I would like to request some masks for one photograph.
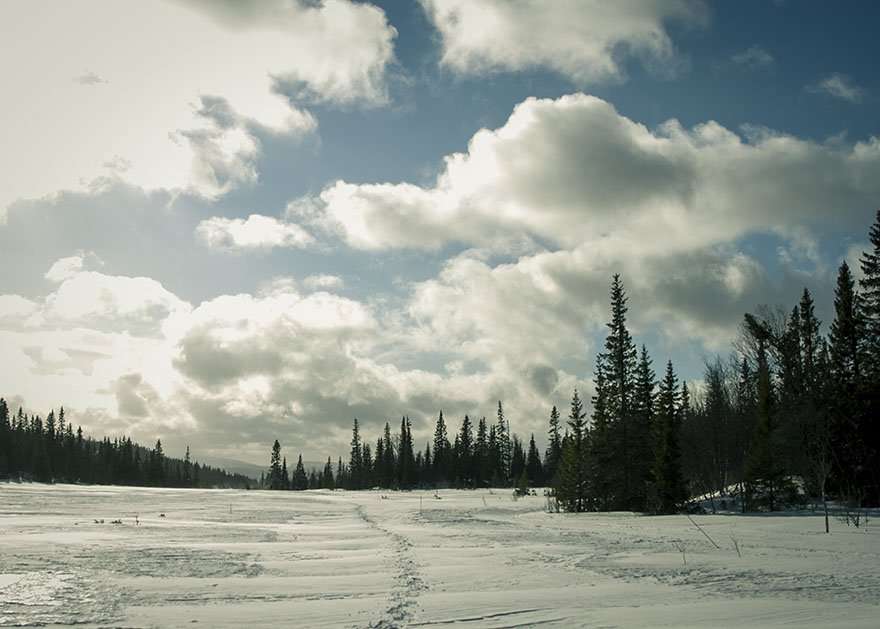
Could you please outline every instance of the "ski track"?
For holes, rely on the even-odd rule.
[[[369,629],[394,629],[410,626],[417,604],[419,593],[427,587],[420,574],[418,566],[411,553],[412,544],[406,537],[379,524],[367,514],[363,505],[358,505],[355,510],[359,517],[371,528],[381,532],[389,539],[393,553],[391,561],[396,572],[394,579],[394,587],[389,597],[389,605],[386,610],[383,618],[368,625]]]

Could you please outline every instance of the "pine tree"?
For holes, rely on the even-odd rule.
[[[333,474],[333,470],[331,460],[329,456],[328,457],[324,467],[321,477],[321,489],[335,489],[335,484]]]
[[[835,387],[831,393],[832,433],[832,447],[837,463],[839,480],[846,498],[856,503],[862,503],[866,493],[876,493],[880,488],[875,487],[877,474],[874,448],[880,446],[874,438],[877,433],[875,426],[877,420],[868,413],[877,400],[877,384],[863,373],[866,363],[866,342],[869,338],[859,294],[855,292],[855,283],[847,263],[843,262],[839,269],[834,301],[835,317],[830,327],[829,344],[832,378]]]
[[[495,428],[498,467],[497,471],[500,483],[504,486],[509,486],[510,480],[510,469],[512,453],[510,437],[508,425],[505,419],[502,403],[499,399],[497,408]]]
[[[275,490],[279,490],[284,488],[283,482],[281,456],[281,446],[277,438],[274,442],[271,453],[268,479],[269,489]]]
[[[860,281],[862,310],[864,318],[866,343],[866,369],[870,374],[875,387],[880,386],[880,340],[880,210],[878,208],[875,221],[869,231],[870,251],[863,252],[860,261],[863,276]]]
[[[469,417],[466,413],[457,436],[455,451],[455,456],[457,463],[457,473],[456,484],[460,487],[471,487],[473,483],[473,436],[472,425]]]
[[[403,416],[401,420],[401,425],[398,443],[398,483],[400,488],[409,488],[414,485],[416,469],[410,422],[408,417]]]
[[[183,469],[183,474],[182,481],[184,486],[188,487],[192,486],[192,467],[190,449],[189,445],[187,445],[185,455]]]
[[[281,479],[281,485],[280,489],[284,490],[288,490],[291,488],[290,484],[290,480],[287,463],[286,462],[286,456],[282,458]]]
[[[555,479],[562,454],[562,436],[560,432],[560,418],[559,413],[555,405],[551,408],[548,435],[548,445],[545,455],[545,466],[544,471],[548,482],[555,485]]]
[[[362,447],[362,460],[361,481],[362,487],[370,487],[373,485],[375,478],[374,469],[375,465],[369,444],[364,443]]]
[[[475,486],[483,486],[491,479],[489,447],[489,439],[487,422],[485,417],[482,417],[478,423],[473,453],[473,480]]]
[[[291,481],[291,488],[294,490],[303,490],[308,489],[309,482],[304,467],[301,454],[300,453]]]
[[[434,481],[441,486],[447,484],[449,480],[449,475],[450,443],[448,439],[446,425],[444,419],[442,410],[441,409],[436,423],[433,441],[434,455]]]
[[[394,445],[391,434],[390,424],[386,422],[383,435],[383,441],[384,461],[382,465],[383,474],[386,479],[386,486],[390,487],[394,487],[398,486],[397,462],[397,458]]]
[[[556,487],[556,497],[559,503],[566,511],[577,512],[586,511],[589,507],[589,499],[587,447],[587,428],[583,406],[576,389],[572,397],[568,423],[570,434],[563,447],[563,454],[558,477],[558,483]]]
[[[835,310],[835,318],[831,326],[829,341],[832,366],[836,380],[845,388],[855,387],[860,382],[864,349],[863,320],[859,304],[859,297],[854,288],[854,280],[845,260],[839,268],[834,304]]]
[[[608,324],[609,330],[604,349],[605,377],[607,388],[606,404],[616,476],[613,480],[616,505],[620,508],[629,508],[634,496],[639,496],[635,488],[640,483],[632,450],[634,379],[637,368],[637,351],[626,325],[627,299],[619,274],[614,274],[611,288],[611,320]]]
[[[363,475],[362,443],[359,432],[359,427],[357,417],[353,421],[349,467],[349,483],[351,489],[362,489]]]
[[[526,467],[526,454],[522,443],[518,436],[514,434],[511,439],[512,445],[511,468],[511,477],[518,480],[522,475]]]
[[[541,485],[544,481],[544,477],[542,464],[539,452],[536,445],[533,432],[530,438],[528,452],[526,458],[526,470],[529,481],[531,485],[536,486]]]
[[[157,440],[156,444],[151,453],[150,460],[150,483],[157,486],[163,486],[165,479],[165,472],[164,465],[165,463],[163,450],[161,440]]]
[[[592,400],[593,404],[592,426],[589,437],[589,476],[590,494],[594,500],[596,509],[602,511],[611,509],[613,498],[612,478],[613,454],[611,445],[610,424],[608,408],[608,385],[605,376],[605,358],[601,353],[596,359],[595,382],[596,393]]]
[[[784,471],[779,456],[779,441],[774,404],[774,396],[765,338],[759,335],[757,354],[756,421],[754,433],[746,464],[746,473],[747,501],[750,506],[765,504],[769,510],[773,511],[779,506]]]
[[[660,513],[676,513],[687,498],[686,488],[682,471],[680,440],[682,409],[681,395],[671,360],[668,362],[665,376],[660,384],[657,399],[657,435],[655,467],[654,473],[656,492],[655,510]]]
[[[648,487],[652,480],[653,460],[652,444],[653,440],[654,406],[656,379],[646,347],[643,344],[634,381],[632,421],[628,432],[629,440],[627,450],[632,458],[632,466],[633,476],[629,496],[625,500],[629,509],[635,511],[642,511],[646,509]]]

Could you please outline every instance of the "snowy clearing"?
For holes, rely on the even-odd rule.
[[[0,626],[81,624],[85,626],[338,627],[522,626],[809,627],[877,627],[880,616],[880,527],[849,528],[835,520],[828,536],[819,515],[694,516],[721,549],[717,549],[685,516],[648,517],[629,514],[547,514],[540,495],[513,500],[509,490],[422,492],[286,492],[29,485],[2,484],[0,492]]]

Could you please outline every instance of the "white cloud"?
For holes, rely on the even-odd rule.
[[[253,214],[246,219],[230,219],[219,217],[214,217],[201,221],[196,228],[196,234],[199,240],[208,247],[229,250],[268,249],[279,247],[304,248],[314,243],[314,237],[296,223],[284,222],[269,216]]]
[[[826,226],[862,225],[866,208],[873,207],[880,192],[880,139],[874,137],[850,146],[839,142],[819,143],[759,128],[748,128],[740,135],[712,121],[686,129],[673,119],[652,130],[619,114],[607,101],[576,93],[553,100],[531,98],[518,105],[502,128],[478,131],[470,140],[467,152],[449,155],[433,187],[408,184],[352,184],[342,181],[325,188],[318,200],[324,205],[324,216],[350,245],[363,249],[406,248],[436,249],[449,241],[506,248],[525,237],[544,239],[567,249],[587,244],[599,252],[628,248],[632,255],[647,255],[660,251],[700,249],[714,243],[728,242],[755,230],[790,231]]]
[[[51,266],[44,276],[47,280],[58,283],[62,282],[83,270],[83,256],[77,255],[59,259],[55,262]]]
[[[442,38],[442,63],[458,73],[475,74],[498,70],[523,70],[544,67],[560,73],[580,85],[592,82],[623,77],[622,59],[628,55],[640,56],[651,62],[672,63],[675,49],[665,28],[665,21],[675,19],[691,23],[701,23],[706,16],[702,3],[683,0],[668,2],[625,0],[606,2],[598,0],[558,0],[549,4],[533,0],[510,2],[503,0],[422,0],[422,6]]]
[[[11,294],[0,295],[0,320],[9,323],[15,323],[23,321],[38,311],[40,305],[35,302],[19,295]]]
[[[344,286],[344,282],[342,278],[336,275],[322,274],[307,276],[303,281],[303,285],[312,290],[340,289]]]
[[[0,67],[5,86],[4,115],[0,123],[0,172],[12,173],[0,194],[0,217],[15,199],[41,197],[61,189],[78,189],[106,173],[102,166],[117,156],[131,165],[122,173],[127,181],[146,188],[188,189],[211,197],[254,179],[254,158],[258,150],[253,129],[299,136],[314,129],[315,121],[309,114],[291,105],[293,95],[330,104],[373,106],[387,101],[386,78],[396,32],[376,6],[346,1],[258,3],[225,9],[248,11],[253,16],[241,26],[217,16],[225,10],[222,3],[130,2],[91,0],[74,5],[20,0],[0,3],[0,22],[17,26],[5,35]],[[232,127],[220,127],[215,119],[206,118],[202,100],[207,95],[225,99],[238,118]]]
[[[844,101],[856,104],[862,102],[865,94],[864,89],[855,84],[850,77],[839,73],[834,73],[822,79],[815,84],[808,87],[809,90],[818,93],[823,93]]]
[[[773,65],[775,61],[774,57],[765,49],[757,45],[753,45],[746,49],[732,55],[731,59],[734,63],[748,67],[759,68],[767,67]]]

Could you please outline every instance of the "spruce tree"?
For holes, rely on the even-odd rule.
[[[608,333],[604,347],[605,377],[607,388],[606,406],[609,423],[614,469],[617,473],[613,480],[616,505],[620,508],[629,508],[631,499],[638,494],[634,489],[640,481],[633,455],[632,418],[634,391],[634,380],[637,367],[637,351],[626,325],[627,299],[619,274],[614,274],[610,291],[611,301],[611,320],[608,324]]]
[[[447,429],[441,409],[436,423],[433,441],[433,446],[434,458],[433,462],[435,483],[442,486],[449,482],[449,471],[450,445],[447,434]]]
[[[471,487],[473,479],[473,436],[472,425],[469,416],[465,413],[456,441],[456,454],[458,476],[456,482],[459,487]]]
[[[301,454],[300,453],[291,481],[291,488],[294,490],[303,490],[308,489],[309,482],[304,467]]]
[[[596,395],[591,399],[593,403],[592,428],[589,435],[589,478],[590,492],[597,510],[606,511],[611,509],[614,495],[612,486],[613,474],[612,468],[614,464],[611,443],[609,412],[607,403],[609,395],[607,381],[605,377],[605,357],[600,354],[596,359],[595,382]]]
[[[654,479],[655,477],[656,499],[655,510],[660,513],[672,514],[678,511],[687,498],[686,488],[682,471],[680,439],[682,410],[681,396],[672,363],[668,361],[665,376],[659,386],[657,401],[657,435]]]
[[[526,472],[531,485],[536,486],[541,485],[544,481],[543,468],[540,455],[535,442],[534,434],[532,433],[530,438],[528,452],[526,458]]]
[[[269,489],[277,490],[283,489],[282,463],[281,460],[281,447],[277,438],[274,442],[271,453],[269,472],[268,477]]]
[[[518,480],[525,469],[526,465],[526,454],[522,443],[518,436],[513,434],[511,439],[512,445],[511,468],[511,478]]]
[[[497,471],[501,485],[508,486],[510,482],[510,470],[512,451],[512,445],[510,439],[509,428],[505,418],[501,400],[499,400],[497,408],[495,429],[498,469]]]
[[[184,486],[188,487],[192,486],[192,467],[190,449],[189,444],[186,447],[185,457],[183,467],[183,472],[182,481]]]
[[[860,263],[863,276],[860,281],[862,310],[864,318],[866,343],[866,370],[871,374],[871,381],[875,387],[880,386],[880,210],[878,208],[875,221],[871,227],[869,233],[870,250],[863,253],[860,259]]]
[[[488,428],[486,418],[482,416],[478,423],[473,452],[473,476],[474,486],[482,486],[488,482],[491,478],[490,465]]]
[[[559,503],[565,511],[578,512],[586,511],[589,507],[588,465],[587,452],[587,427],[583,406],[576,389],[573,394],[568,421],[570,431],[569,438],[564,442],[562,459],[555,493]]]
[[[746,497],[750,507],[765,505],[771,512],[779,506],[784,472],[779,455],[779,441],[774,404],[774,395],[767,352],[767,340],[763,337],[759,337],[757,354],[756,421],[754,433],[746,464]]]
[[[633,477],[629,495],[625,500],[629,509],[635,511],[643,511],[646,507],[648,485],[652,482],[653,456],[654,404],[656,380],[646,348],[643,344],[635,377],[634,385],[632,421],[628,433],[630,441],[627,450],[633,459]]]
[[[321,478],[321,488],[324,489],[331,489],[331,490],[335,488],[335,481],[334,483],[332,464],[329,455],[324,467]]]
[[[353,420],[350,456],[348,470],[349,468],[349,484],[351,489],[360,489],[362,486],[363,467],[362,444],[359,432],[359,427],[357,417]]]
[[[397,458],[394,445],[391,434],[390,424],[386,422],[383,434],[383,442],[384,460],[382,465],[383,475],[386,478],[386,487],[394,487],[398,486],[397,464]]]
[[[557,471],[562,455],[562,436],[560,432],[560,418],[559,413],[555,405],[551,409],[549,421],[548,444],[545,455],[545,463],[544,470],[547,480],[550,484],[554,484]]]
[[[832,366],[836,380],[846,390],[857,386],[861,378],[862,364],[864,357],[863,317],[860,306],[859,297],[855,290],[855,283],[847,263],[844,261],[839,268],[834,302],[835,318],[831,325],[829,343]]]

